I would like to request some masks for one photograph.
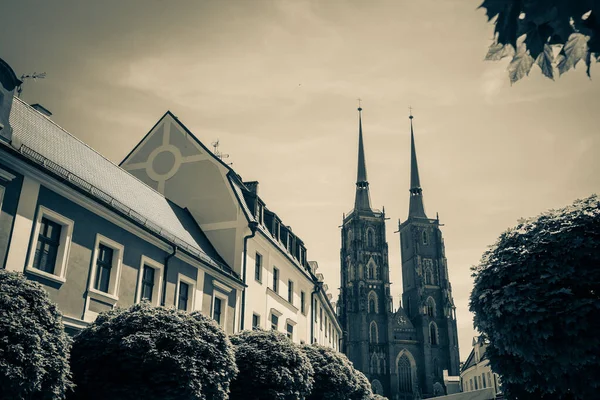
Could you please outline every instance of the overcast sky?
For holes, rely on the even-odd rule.
[[[477,1],[453,0],[337,0],[105,1],[4,1],[0,29],[0,56],[18,73],[47,72],[47,79],[24,84],[23,100],[50,108],[56,122],[112,160],[118,163],[169,109],[208,146],[218,138],[234,169],[246,180],[259,180],[259,196],[307,243],[309,259],[317,260],[330,288],[338,288],[341,215],[353,207],[357,156],[357,97],[362,98],[367,167],[373,207],[385,206],[394,304],[398,306],[401,282],[397,220],[408,217],[410,144],[408,106],[413,106],[416,142],[426,209],[431,218],[439,211],[458,319],[461,361],[468,356],[474,331],[467,301],[472,287],[471,268],[500,233],[523,217],[534,216],[547,209],[560,207],[600,190],[600,68],[593,64],[591,81],[581,65],[554,82],[542,77],[536,66],[529,77],[510,87],[504,62],[483,62],[494,33]]]

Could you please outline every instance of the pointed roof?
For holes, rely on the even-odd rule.
[[[367,174],[365,157],[362,128],[362,108],[358,107],[359,115],[359,134],[358,157],[357,179],[356,184],[355,210],[371,210],[370,196],[369,191],[369,185],[367,179]]]
[[[409,115],[411,131],[411,165],[410,194],[409,217],[427,218],[425,213],[421,187],[420,182],[416,152],[413,125],[413,115]]]

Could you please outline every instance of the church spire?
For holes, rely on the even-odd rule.
[[[369,191],[364,150],[362,127],[362,109],[359,101],[359,106],[358,110],[359,114],[359,136],[358,159],[357,180],[356,185],[355,210],[371,210],[370,198]]]
[[[409,217],[427,218],[425,213],[421,187],[420,183],[414,137],[413,122],[412,111],[409,115],[411,131],[411,165],[410,194]]]

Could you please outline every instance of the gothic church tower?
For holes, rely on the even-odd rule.
[[[385,226],[385,213],[371,208],[362,129],[362,108],[359,107],[358,167],[354,208],[349,214],[344,216],[341,234],[341,283],[340,298],[338,302],[338,312],[344,333],[342,350],[360,371],[366,374],[370,381],[376,380],[386,385],[389,366],[388,341],[388,316],[391,311],[392,303],[390,292],[388,253]]]
[[[424,395],[434,395],[436,382],[443,382],[442,371],[447,368],[450,375],[459,376],[459,356],[456,315],[448,274],[444,243],[440,227],[439,218],[431,219],[426,216],[419,176],[413,127],[413,116],[410,117],[411,131],[411,152],[410,197],[408,219],[399,225],[402,267],[403,295],[403,309],[416,330],[416,337],[420,347],[419,356],[421,360],[418,381]]]

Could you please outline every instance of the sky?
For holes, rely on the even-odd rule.
[[[493,38],[493,26],[478,7],[481,0],[370,0],[232,0],[208,1],[106,0],[102,2],[5,0],[0,25],[0,56],[20,74],[46,71],[46,78],[23,84],[23,101],[42,104],[52,112],[54,121],[118,164],[166,111],[171,110],[207,146],[219,138],[222,150],[244,180],[259,180],[259,195],[306,244],[309,260],[316,260],[336,298],[339,285],[340,228],[343,214],[353,207],[356,176],[358,131],[357,98],[362,98],[365,149],[372,205],[386,210],[390,269],[395,308],[401,293],[400,248],[396,222],[408,214],[410,142],[408,107],[413,107],[416,144],[426,209],[430,218],[439,211],[457,314],[461,360],[467,359],[475,331],[467,303],[473,284],[470,268],[502,232],[519,220],[600,192],[600,68],[593,64],[591,81],[582,65],[553,82],[543,77],[535,65],[529,77],[511,86],[506,70],[508,61],[487,62],[483,59]]]

